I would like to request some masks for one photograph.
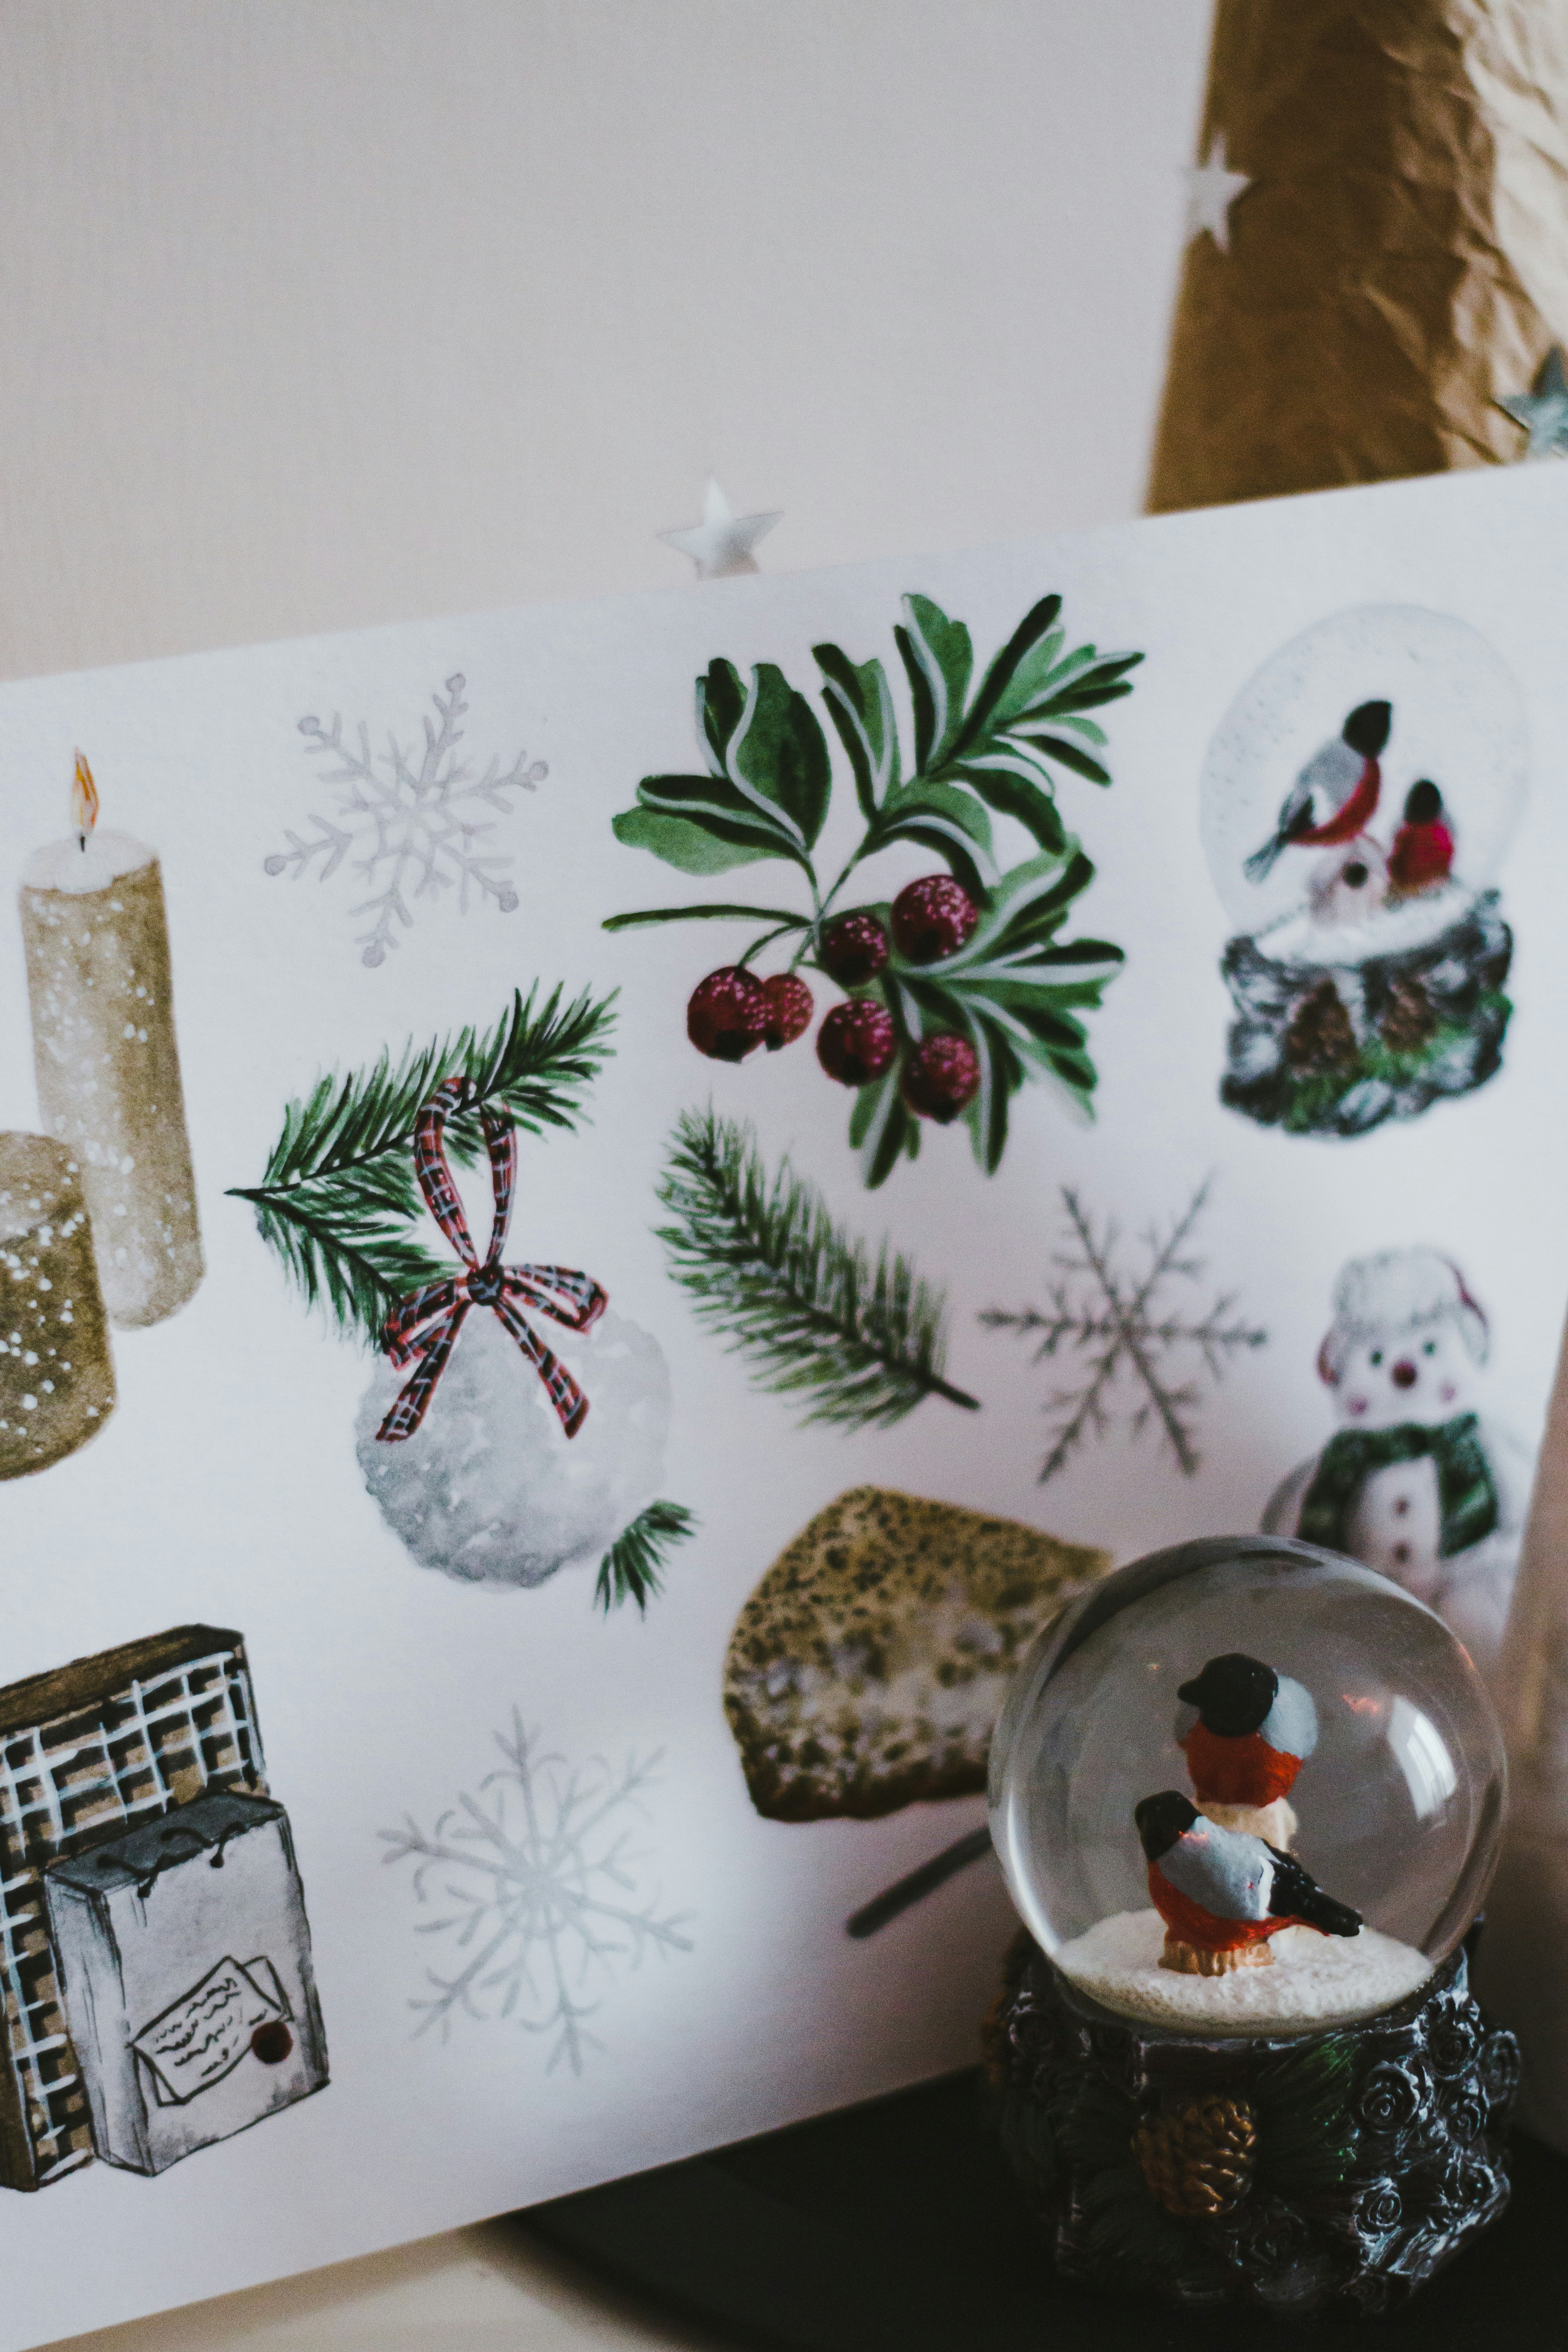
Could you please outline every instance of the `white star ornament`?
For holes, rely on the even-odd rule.
[[[700,580],[757,572],[754,549],[781,519],[781,511],[736,517],[717,480],[710,479],[705,492],[701,524],[657,534],[664,543],[692,558]]]

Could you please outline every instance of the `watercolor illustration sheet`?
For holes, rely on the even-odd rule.
[[[0,2250],[4,2352],[542,2200],[969,2062],[1011,1921],[983,1828],[985,1747],[1008,1673],[1067,1594],[1148,1547],[1267,1523],[1352,1552],[1428,1600],[1489,1667],[1503,1620],[1568,1283],[1564,473],[1546,467],[1131,525],[1081,537],[269,646],[0,688]]]

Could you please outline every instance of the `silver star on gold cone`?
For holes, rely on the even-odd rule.
[[[1568,375],[1563,346],[1552,345],[1536,375],[1531,393],[1502,396],[1496,404],[1527,432],[1528,439],[1522,457],[1529,460],[1568,455]]]
[[[710,478],[704,496],[703,519],[700,525],[662,531],[657,535],[664,542],[692,558],[700,580],[757,572],[754,548],[781,519],[782,510],[736,517],[717,480]]]
[[[1248,176],[1227,167],[1225,133],[1220,132],[1212,139],[1201,164],[1188,169],[1188,236],[1190,240],[1207,231],[1221,252],[1228,253],[1230,206],[1252,183]]]

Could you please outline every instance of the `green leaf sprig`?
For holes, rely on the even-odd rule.
[[[852,877],[869,857],[904,843],[937,855],[982,910],[978,929],[958,954],[933,964],[910,964],[891,949],[886,970],[854,993],[878,996],[894,1019],[900,1055],[887,1076],[858,1091],[849,1130],[870,1187],[919,1149],[919,1121],[901,1094],[899,1065],[924,1036],[948,1032],[969,1039],[980,1066],[980,1088],[964,1113],[979,1164],[994,1172],[1006,1145],[1008,1102],[1028,1076],[1053,1080],[1087,1110],[1098,1080],[1080,1013],[1098,1006],[1123,952],[1103,940],[1062,940],[1058,934],[1095,870],[1056,805],[1058,772],[1108,786],[1104,731],[1089,713],[1128,694],[1140,653],[1101,656],[1092,644],[1067,650],[1059,595],[1046,595],[1031,609],[972,693],[973,656],[969,630],[926,597],[911,593],[894,634],[910,695],[913,758],[906,773],[891,685],[879,659],[857,665],[830,642],[815,646],[822,700],[848,763],[865,830],[842,870],[824,887],[813,856],[829,808],[833,772],[827,741],[813,707],[772,663],[754,667],[748,688],[732,664],[717,659],[696,683],[697,730],[706,772],[644,778],[635,807],[612,820],[617,839],[703,877],[772,857],[788,862],[807,884],[810,910],[729,900],[638,910],[609,918],[607,930],[674,921],[722,920],[763,926],[737,960],[743,967],[777,942],[790,942],[790,969],[822,970],[821,943]],[[997,864],[992,815],[1011,817],[1033,837],[1034,854],[1005,871]],[[888,929],[888,907],[863,905]]]

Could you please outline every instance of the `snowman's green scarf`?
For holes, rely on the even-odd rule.
[[[1479,1433],[1478,1417],[1472,1411],[1436,1425],[1406,1423],[1378,1430],[1345,1430],[1334,1434],[1323,1451],[1301,1507],[1297,1532],[1300,1538],[1340,1552],[1347,1549],[1350,1522],[1365,1481],[1376,1469],[1431,1455],[1436,1470],[1440,1515],[1439,1556],[1447,1559],[1488,1537],[1498,1526],[1499,1507],[1496,1487]]]

